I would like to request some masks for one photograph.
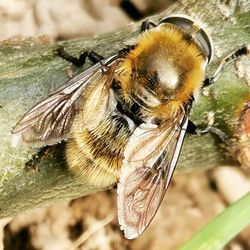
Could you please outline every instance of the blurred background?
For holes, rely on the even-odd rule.
[[[132,241],[125,240],[117,222],[116,197],[116,191],[112,190],[97,193],[90,196],[60,203],[44,208],[28,211],[13,218],[0,219],[0,249],[13,250],[40,250],[97,249],[108,250],[114,249],[145,250],[176,249],[193,235],[200,228],[228,205],[250,190],[250,181],[240,169],[225,166],[210,170],[187,174],[175,174],[166,196],[158,212],[150,226],[142,236]],[[38,36],[45,35],[52,41],[56,41],[94,35],[111,31],[132,22],[161,11],[165,9],[175,1],[173,0],[135,0],[131,1],[107,0],[52,0],[0,0],[0,41],[16,37]],[[250,249],[250,229],[246,229],[225,248],[229,250],[245,250]]]
[[[113,30],[134,20],[138,20],[149,15],[164,9],[171,4],[175,0],[135,0],[131,1],[115,0],[88,0],[55,0],[51,1],[47,0],[0,0],[0,36],[1,40],[16,36],[36,36],[45,34],[54,40],[63,40],[82,36],[98,34]]]

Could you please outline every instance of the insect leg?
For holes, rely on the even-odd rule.
[[[197,134],[196,130],[199,128],[190,120],[188,120],[188,124],[186,132],[187,133],[191,135],[193,135]]]
[[[98,54],[93,51],[89,52],[84,52],[77,58],[71,55],[67,52],[66,52],[62,46],[55,51],[56,56],[57,55],[58,55],[64,59],[72,63],[76,66],[80,67],[84,65],[87,57],[93,64],[95,64],[99,62],[103,59],[105,59],[100,55]]]
[[[240,57],[246,55],[250,54],[250,49],[248,45],[244,45],[244,46],[222,59],[220,63],[212,77],[207,78],[204,80],[203,87],[208,86],[212,84],[216,81],[227,64],[228,64],[234,61]]]
[[[210,133],[216,135],[219,139],[225,143],[227,143],[228,142],[230,138],[221,130],[217,128],[212,126],[208,126],[205,128],[199,128],[190,120],[189,119],[187,129],[187,133],[193,135],[200,135]]]
[[[158,26],[152,22],[147,20],[148,21],[143,21],[140,28],[140,33],[150,29],[153,27],[154,27]]]
[[[89,52],[87,56],[90,61],[94,64],[98,63],[99,62],[104,59],[104,57],[93,51]],[[80,56],[81,58],[82,53]],[[84,51],[83,55],[85,53]]]
[[[122,57],[126,56],[129,52],[135,48],[135,46],[133,45],[127,45],[126,47],[119,50],[119,54],[117,54],[121,57]]]
[[[25,166],[29,168],[31,168],[35,170],[37,170],[37,166],[38,166],[43,157],[49,153],[51,149],[51,146],[47,146],[40,148],[38,152],[32,156],[32,158],[27,162],[26,162]]]

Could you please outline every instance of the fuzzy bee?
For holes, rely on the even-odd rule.
[[[103,60],[93,53],[85,53],[80,57],[84,62],[87,56],[97,63],[70,80],[47,98],[36,105],[22,117],[12,131],[13,144],[22,143],[29,144],[39,147],[49,146],[67,140],[65,157],[69,168],[74,175],[81,178],[91,186],[99,188],[113,187],[118,181],[118,217],[120,225],[128,239],[136,238],[145,230],[157,212],[174,172],[189,122],[188,118],[194,99],[194,93],[204,86],[205,68],[212,56],[211,42],[206,32],[187,17],[173,16],[162,19],[157,25],[149,21],[143,22],[141,28],[140,33],[134,43],[121,50],[116,54]],[[65,58],[75,63],[81,62],[61,50],[60,55]],[[239,51],[230,56],[230,60],[243,53]],[[223,64],[211,80],[215,79]]]

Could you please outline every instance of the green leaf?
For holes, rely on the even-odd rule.
[[[199,231],[186,243],[179,250],[214,250],[221,249],[234,237],[242,230],[248,225],[250,224],[250,192],[245,195],[245,196],[234,203],[227,208]]]

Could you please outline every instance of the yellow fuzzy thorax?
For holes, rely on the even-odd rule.
[[[177,106],[184,105],[189,101],[194,92],[201,88],[204,78],[204,70],[205,60],[203,52],[199,46],[195,42],[195,41],[182,30],[172,25],[165,25],[142,33],[137,39],[135,49],[129,52],[127,56],[120,65],[117,71],[121,73],[119,79],[122,84],[124,90],[123,94],[129,96],[136,84],[130,78],[131,72],[138,70],[138,68],[147,66],[148,61],[157,60],[156,56],[162,61],[166,60],[170,61],[184,75],[181,85],[177,92],[173,101],[172,102],[175,107]]]

